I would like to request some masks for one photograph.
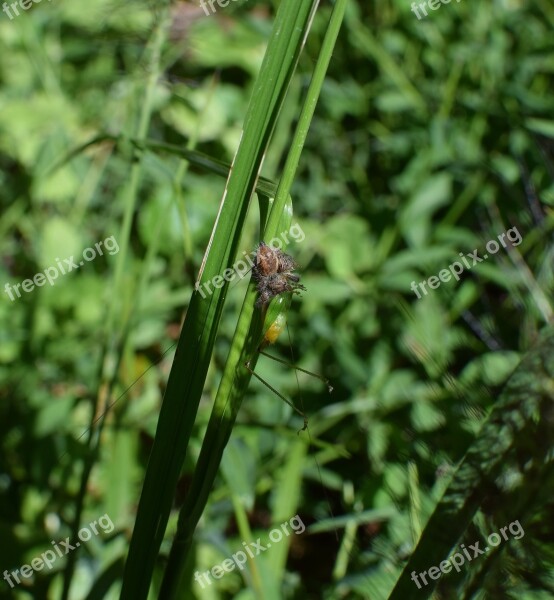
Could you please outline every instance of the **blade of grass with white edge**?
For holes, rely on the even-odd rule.
[[[223,452],[231,433],[239,409],[251,377],[251,372],[243,366],[248,362],[253,370],[259,356],[258,349],[264,326],[264,315],[253,307],[257,292],[252,281],[246,295],[220,385],[191,486],[185,503],[180,512],[177,531],[172,548],[161,592],[164,597],[173,598],[179,587],[179,583],[192,543],[194,531],[206,504],[217,473]],[[281,232],[289,230],[292,217],[292,203],[289,194],[317,101],[325,76],[343,17],[347,0],[337,0],[323,44],[286,162],[283,176],[279,184],[275,200],[272,204],[270,215],[262,237],[267,242],[278,236]],[[296,486],[292,505],[297,506],[303,460],[306,450],[306,443],[300,440],[298,450],[300,454],[294,462]],[[283,544],[283,548],[272,562],[283,571],[289,544]],[[262,597],[262,589],[257,589],[258,597]],[[265,326],[270,324],[266,319]]]
[[[294,71],[317,5],[317,0],[283,0],[278,10],[268,46],[247,112],[243,134],[235,157],[214,228],[182,329],[161,410],[155,438],[146,473],[125,569],[121,594],[121,600],[143,600],[147,597],[155,563],[165,532],[181,467],[184,461],[211,357],[228,285],[225,279],[222,288],[215,288],[211,295],[200,294],[199,288],[231,267],[236,254],[249,203],[276,120]],[[254,294],[251,285],[247,295],[253,306]]]
[[[261,310],[254,307],[257,294],[255,282],[251,280],[247,290],[224,370],[192,480],[185,502],[180,511],[177,529],[171,550],[161,590],[162,598],[176,598],[187,559],[192,548],[193,534],[206,505],[221,462],[223,452],[231,434],[236,418],[251,377],[250,371],[245,367],[245,363],[250,362],[250,367],[254,370],[258,355],[258,348],[262,338],[264,327],[264,316]],[[280,224],[284,232],[289,230],[292,217],[292,202],[290,199],[285,208]]]

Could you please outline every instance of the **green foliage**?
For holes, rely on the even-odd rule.
[[[431,597],[431,584],[419,589],[410,577],[437,564],[518,519],[525,532],[436,580],[435,598],[550,598],[554,594],[552,432],[552,238],[554,194],[553,6],[547,1],[449,2],[419,21],[406,1],[347,2],[344,21],[328,66],[331,2],[318,6],[300,62],[284,48],[300,48],[311,2],[234,1],[208,17],[195,1],[129,4],[92,0],[88,4],[41,2],[12,20],[0,12],[0,250],[0,572],[15,570],[106,513],[116,525],[13,588],[3,579],[0,598],[119,598],[127,560],[126,597],[143,597],[153,571],[150,598],[159,597],[169,556],[183,598],[408,598]],[[303,236],[288,243],[307,291],[288,310],[289,330],[269,352],[331,379],[334,390],[261,355],[255,372],[309,416],[309,430],[298,434],[304,420],[242,368],[259,344],[262,324],[252,285],[237,279],[204,299],[193,293],[196,280],[207,281],[283,228],[279,221],[290,197]],[[307,527],[204,588],[194,579],[259,537],[265,545],[271,531],[298,514]],[[474,266],[418,298],[411,288],[476,250],[482,258],[490,240],[515,227],[522,237]],[[14,286],[112,236],[120,245],[54,281],[16,295]],[[271,38],[283,43],[270,70],[262,66]],[[186,565],[171,544],[186,540]],[[261,207],[245,210],[255,189]],[[277,7],[292,13],[280,22]],[[283,79],[266,80],[273,68]],[[225,211],[216,219],[226,189]]]

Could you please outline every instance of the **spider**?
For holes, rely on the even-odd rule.
[[[257,283],[257,288],[259,296],[255,306],[264,307],[268,305],[271,299],[286,292],[299,293],[306,289],[303,285],[299,283],[300,277],[293,273],[297,265],[291,256],[262,242],[261,242],[257,250],[256,255],[255,264],[252,270],[254,278]]]

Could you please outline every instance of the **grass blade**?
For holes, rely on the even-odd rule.
[[[477,438],[468,450],[426,526],[414,552],[401,574],[388,600],[400,600],[406,598],[427,598],[438,582],[432,579],[419,589],[411,578],[411,572],[419,573],[439,564],[448,557],[449,553],[465,531],[486,497],[495,486],[495,481],[507,464],[515,459],[523,464],[542,464],[550,450],[548,443],[535,443],[535,440],[552,440],[554,426],[549,416],[554,396],[552,381],[554,374],[554,329],[550,327],[545,330],[535,346],[527,353],[506,384],[496,405]]]
[[[251,281],[246,295],[212,413],[190,489],[185,503],[180,512],[177,531],[172,548],[162,591],[163,597],[175,597],[180,586],[180,581],[192,544],[193,533],[204,509],[243,398],[252,374],[243,365],[248,362],[253,370],[258,358],[258,348],[262,335],[264,315],[253,307],[257,292]],[[279,184],[267,224],[264,228],[263,239],[269,241],[283,231],[288,231],[292,217],[292,205],[290,190],[324,79],[344,14],[346,0],[338,0],[335,6],[300,117],[285,165],[284,174]],[[279,572],[284,568],[286,545],[282,544],[281,550],[274,560]],[[306,450],[306,445],[302,440],[299,444],[302,456]],[[300,469],[296,469],[296,482],[299,489]],[[262,597],[262,589],[257,589],[258,596]]]
[[[183,326],[161,411],[154,443],[149,460],[125,571],[121,599],[135,600],[147,597],[155,562],[165,531],[180,470],[184,460],[208,369],[228,284],[226,280],[222,288],[215,288],[213,294],[204,297],[196,290],[193,294]],[[237,252],[241,231],[266,149],[291,78],[293,74],[313,12],[317,4],[315,0],[284,0],[280,7],[245,122],[243,134],[226,187],[218,216],[201,270],[198,285],[208,283],[230,266]]]

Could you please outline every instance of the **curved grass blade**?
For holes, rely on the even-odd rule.
[[[209,422],[191,484],[184,504],[180,511],[177,529],[170,554],[161,591],[162,598],[173,598],[180,586],[180,581],[187,558],[191,549],[194,531],[206,505],[217,474],[224,450],[230,436],[245,393],[252,375],[245,366],[248,361],[254,370],[259,355],[258,350],[263,334],[265,312],[254,308],[257,293],[255,284],[251,279],[243,304]],[[284,231],[289,229],[292,216],[292,201],[288,202],[281,223]]]
[[[178,592],[180,582],[192,545],[194,530],[204,510],[220,464],[223,452],[231,434],[238,411],[251,378],[251,373],[244,365],[248,363],[254,370],[259,354],[259,347],[264,328],[274,317],[269,309],[269,319],[265,319],[266,313],[255,309],[256,290],[252,280],[247,291],[204,440],[189,492],[180,512],[177,531],[171,551],[161,592],[162,597],[173,598]],[[268,241],[277,236],[279,232],[288,231],[292,217],[292,205],[290,191],[313,114],[344,14],[346,0],[338,0],[335,6],[300,117],[285,165],[284,174],[279,184],[275,201],[271,205],[269,217],[263,231],[262,239]],[[300,453],[294,478],[298,485],[301,478],[301,466],[307,444],[301,439],[299,446]],[[261,588],[256,588],[257,598],[271,597]],[[265,223],[265,204],[261,204],[262,223]],[[280,567],[284,566],[283,556],[278,562]]]
[[[199,168],[225,178],[228,178],[231,168],[229,163],[211,157],[199,151],[153,140],[147,139],[143,140],[134,138],[128,138],[106,134],[101,134],[73,149],[51,166],[46,169],[45,175],[50,175],[68,163],[86,150],[94,146],[108,141],[117,144],[129,142],[139,150],[145,150],[165,152],[178,156],[186,160],[191,164]],[[261,176],[257,179],[255,191],[265,196],[274,198],[278,186],[268,178]]]
[[[401,574],[388,600],[402,600],[406,598],[428,598],[438,581],[429,579],[428,584],[418,589],[410,576],[414,572],[418,574],[445,561],[453,547],[458,542],[486,497],[495,486],[495,482],[506,465],[515,460],[521,465],[531,463],[542,464],[551,449],[550,441],[554,436],[554,421],[551,417],[554,393],[554,327],[548,327],[542,334],[534,347],[529,350],[506,384],[493,410],[454,474],[441,500],[432,514],[410,559]]]
[[[121,596],[122,600],[139,600],[147,597],[155,563],[165,532],[181,467],[185,457],[211,357],[226,294],[228,282],[224,280],[223,288],[215,288],[211,295],[204,297],[196,289],[193,294],[182,329],[161,410],[154,442],[147,469],[125,571]],[[237,250],[250,199],[255,187],[262,161],[281,106],[296,66],[317,0],[284,0],[280,6],[251,102],[246,117],[243,135],[230,173],[218,216],[200,273],[198,286],[207,283],[231,266]],[[247,298],[253,303],[252,288],[247,293]]]

